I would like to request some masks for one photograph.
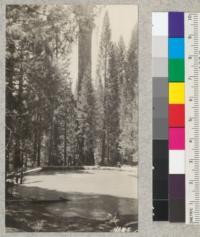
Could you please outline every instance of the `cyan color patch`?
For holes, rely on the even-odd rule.
[[[168,41],[169,58],[174,59],[180,59],[184,58],[184,38],[169,38]]]

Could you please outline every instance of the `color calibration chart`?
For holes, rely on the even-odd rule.
[[[187,224],[200,224],[200,14],[196,13],[170,12],[154,12],[152,15],[152,70],[153,92],[153,221],[184,222]]]

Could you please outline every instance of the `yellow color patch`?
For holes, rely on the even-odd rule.
[[[184,83],[169,83],[169,104],[184,104],[185,98],[185,90]]]

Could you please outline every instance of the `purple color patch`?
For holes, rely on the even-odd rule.
[[[185,175],[183,174],[172,174],[174,175],[169,175],[169,199],[184,199],[185,197]]]
[[[171,38],[184,38],[184,13],[182,12],[169,12],[168,18],[169,24],[169,33],[168,37]]]

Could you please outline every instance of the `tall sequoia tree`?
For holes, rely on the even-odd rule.
[[[81,164],[93,165],[94,163],[94,152],[96,140],[96,133],[95,128],[96,130],[95,108],[95,98],[93,86],[91,81],[91,77],[89,71],[86,70],[85,74],[82,81],[79,102],[77,105],[77,113],[79,124],[79,135],[78,133],[79,144],[81,144],[81,147],[79,147],[80,151],[80,158]]]
[[[120,124],[120,114],[119,116],[120,108],[120,97],[118,72],[117,53],[117,48],[115,44],[112,44],[110,50],[109,55],[108,68],[109,76],[107,80],[107,88],[105,88],[106,93],[107,92],[106,96],[105,105],[105,111],[106,131],[107,137],[106,152],[106,156],[108,160],[108,164],[115,165],[116,165],[118,161],[120,161],[119,150],[119,146]]]
[[[79,56],[78,65],[78,71],[77,94],[77,119],[78,117],[77,126],[77,144],[79,159],[80,164],[87,164],[89,165],[94,164],[94,154],[95,132],[94,117],[95,111],[94,107],[95,103],[91,74],[91,60],[92,38],[92,32],[94,25],[94,6],[90,5],[82,5],[75,7],[74,11],[77,17],[78,24],[79,28],[78,37],[78,58]]]
[[[98,129],[101,141],[101,163],[103,164],[107,164],[108,162],[108,156],[107,158],[108,153],[106,153],[107,148],[106,147],[108,136],[108,125],[106,119],[106,115],[109,113],[107,103],[108,103],[109,87],[109,63],[111,44],[111,34],[110,23],[108,13],[107,11],[104,16],[101,35],[99,51],[98,57],[97,74],[97,81],[99,82],[99,86],[103,85],[104,88],[103,93],[103,114],[102,116],[101,106],[99,106],[98,116],[101,120],[102,118],[103,123],[99,125]],[[101,88],[98,89],[101,90]]]
[[[131,122],[128,127],[127,130],[130,132],[127,134],[130,138],[129,147],[129,151],[131,151],[128,157],[129,161],[129,163],[133,162],[137,162],[137,160],[138,154],[137,156],[138,148],[138,54],[137,47],[138,49],[137,34],[137,27],[135,27],[135,28],[132,32],[132,34],[129,46],[127,53],[127,60],[126,75],[127,87],[126,85],[127,93],[127,102],[128,106],[127,111],[129,111],[130,112],[128,117],[129,117]]]
[[[119,63],[118,61],[119,67],[118,65],[119,72],[121,93],[120,94],[121,105],[120,106],[120,127],[121,131],[120,138],[120,149],[121,161],[126,163],[131,164],[136,160],[137,154],[136,156],[137,148],[137,132],[138,134],[137,127],[138,114],[137,89],[137,50],[136,33],[134,29],[127,52],[125,51],[124,42],[120,39],[118,46],[118,55]]]

